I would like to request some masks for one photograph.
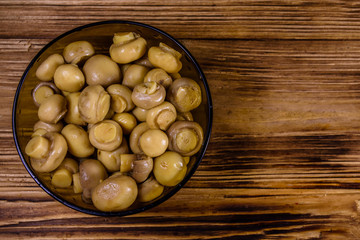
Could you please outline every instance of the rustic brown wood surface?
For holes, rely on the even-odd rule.
[[[0,0],[0,239],[206,239],[360,239],[360,2],[343,0],[295,0],[291,1],[231,0],[205,1],[197,0],[164,1],[156,0],[140,1],[92,0],[76,1],[54,0]],[[210,86],[214,107],[213,129],[208,151],[194,176],[177,194],[164,203],[148,211],[126,217],[96,217],[80,213],[64,206],[47,195],[34,181],[23,167],[14,145],[11,127],[11,114],[13,97],[21,76],[27,65],[39,50],[53,38],[75,27],[88,23],[112,19],[139,21],[162,29],[180,40],[192,53],[201,65]]]

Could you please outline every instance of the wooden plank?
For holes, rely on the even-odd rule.
[[[6,38],[36,37],[41,38],[52,38],[75,27],[92,22],[117,19],[143,22],[159,28],[178,38],[195,39],[207,38],[228,39],[343,39],[360,39],[360,24],[358,20],[359,3],[340,0],[312,1],[302,0],[290,1],[282,0],[269,2],[260,0],[248,1],[199,1],[186,0],[180,1],[137,1],[135,5],[133,1],[25,1],[21,0],[11,1],[2,0],[0,4],[0,36]]]
[[[128,239],[140,237],[161,238],[168,238],[174,235],[174,231],[178,231],[178,237],[183,239],[203,237],[208,238],[214,235],[232,238],[241,237],[249,239],[255,237],[315,237],[338,232],[344,236],[355,237],[358,233],[358,212],[357,208],[359,193],[354,191],[322,190],[301,192],[297,191],[261,190],[249,190],[239,188],[235,190],[219,189],[209,197],[208,189],[199,190],[195,189],[183,189],[169,201],[147,212],[128,217],[118,218],[109,218],[93,217],[78,213],[63,207],[58,203],[49,200],[32,202],[19,200],[15,201],[1,202],[1,210],[6,205],[8,209],[5,213],[13,213],[11,217],[6,215],[8,222],[2,222],[1,230],[2,236],[21,236],[49,238],[57,237],[76,238],[93,238],[102,239],[111,238]],[[55,215],[46,209],[51,209],[55,212],[60,212]],[[188,202],[195,194],[200,196]],[[20,208],[25,210],[21,212],[15,210]],[[33,211],[25,211],[29,208]],[[127,228],[127,231],[120,231]]]

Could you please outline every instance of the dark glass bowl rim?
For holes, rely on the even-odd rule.
[[[104,21],[96,22],[80,26],[75,28],[60,35],[51,41],[42,48],[31,61],[23,74],[19,83],[14,97],[12,113],[12,128],[15,145],[18,153],[25,168],[38,185],[48,194],[55,199],[66,206],[83,213],[99,216],[123,216],[130,215],[141,212],[154,207],[162,203],[168,199],[181,189],[184,184],[189,180],[196,170],[204,156],[209,143],[212,126],[213,111],[212,98],[211,100],[210,90],[206,80],[205,76],[196,60],[186,48],[172,36],[161,30],[152,26],[139,22],[119,20],[110,20],[108,21]],[[177,185],[170,190],[167,194],[155,201],[149,204],[139,208],[121,211],[119,212],[105,212],[88,209],[78,206],[58,196],[47,188],[36,176],[32,171],[29,165],[25,159],[19,145],[16,130],[16,109],[19,95],[24,81],[29,71],[41,54],[45,51],[52,45],[60,39],[70,34],[86,28],[108,24],[126,24],[139,26],[150,29],[163,35],[170,39],[185,52],[191,61],[195,65],[196,69],[201,77],[206,93],[208,109],[208,123],[206,131],[205,129],[204,144],[197,160],[192,168],[183,180]]]

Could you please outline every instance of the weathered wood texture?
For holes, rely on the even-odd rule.
[[[92,239],[220,239],[360,239],[360,41],[360,3],[356,1],[256,1],[233,1],[229,0],[209,1],[109,1],[24,1],[0,1],[0,238],[47,239],[57,238]],[[214,121],[211,141],[206,155],[193,178],[173,197],[161,205],[143,213],[127,217],[115,218],[95,217],[76,212],[55,201],[39,188],[23,167],[13,143],[11,128],[11,111],[13,96],[20,78],[30,60],[49,40],[66,31],[83,24],[108,19],[123,19],[147,23],[166,31],[183,42],[197,59],[206,75],[211,89],[214,106]]]

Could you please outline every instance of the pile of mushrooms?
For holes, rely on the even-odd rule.
[[[131,32],[114,33],[113,42],[109,49],[109,55],[97,54],[89,41],[78,41],[70,43],[65,47],[62,54],[56,53],[47,57],[37,68],[36,77],[40,80],[31,93],[35,104],[38,108],[38,121],[34,126],[32,135],[25,149],[25,153],[29,156],[32,168],[37,172],[50,173],[52,185],[56,188],[72,188],[75,195],[80,193],[85,203],[92,204],[101,211],[120,211],[133,205],[135,201],[144,202],[152,201],[160,196],[166,187],[171,187],[180,184],[187,172],[187,165],[191,156],[199,151],[203,143],[203,131],[200,125],[194,121],[191,111],[197,108],[202,102],[201,90],[197,82],[190,78],[182,77],[179,73],[182,67],[181,53],[161,42],[158,46],[148,46],[148,42],[137,33]]]

